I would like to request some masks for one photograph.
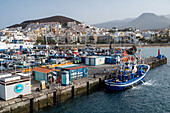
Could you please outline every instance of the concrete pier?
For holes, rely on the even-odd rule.
[[[105,77],[103,73],[103,69],[106,68],[112,68],[113,66],[113,64],[106,64],[108,65],[93,66],[89,66],[89,74],[87,78],[81,78],[83,79],[73,81],[72,85],[67,86],[63,86],[59,87],[55,85],[51,85],[49,89],[47,89],[39,91],[35,91],[35,89],[32,90],[32,94],[30,95],[23,96],[22,98],[16,98],[8,101],[0,100],[0,113],[6,112],[15,113],[31,113],[35,111],[39,110],[45,107],[65,101],[68,99],[73,98],[77,95],[88,93],[93,90],[100,88],[104,81]],[[152,68],[154,68],[167,63],[167,58],[157,59],[159,58],[152,57],[148,57],[146,61],[151,67]],[[94,76],[95,74],[95,78]]]

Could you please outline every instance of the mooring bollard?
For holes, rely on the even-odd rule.
[[[72,86],[72,98],[74,98],[74,86]]]
[[[40,110],[40,101],[38,99],[38,110]]]
[[[99,78],[99,84],[101,87],[101,78]]]
[[[105,76],[105,81],[107,78],[107,76]]]
[[[155,62],[152,62],[152,69],[155,68]]]
[[[89,82],[87,82],[87,92],[89,95]]]
[[[163,58],[163,63],[165,63],[165,58]]]
[[[57,100],[56,97],[57,99],[57,92],[55,92],[57,91],[53,92],[53,104],[56,104]]]
[[[30,113],[33,113],[34,111],[34,98],[30,99]]]

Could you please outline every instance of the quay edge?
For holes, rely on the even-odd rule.
[[[103,85],[105,77],[103,76],[105,75],[97,76],[97,74],[95,78],[91,77],[89,77],[82,79],[82,81],[76,84],[72,85],[65,87],[62,89],[46,89],[40,92],[34,92],[30,95],[27,95],[22,98],[18,98],[7,101],[0,101],[0,112],[3,113],[7,113],[5,112],[12,113],[28,113],[39,110],[48,106],[62,102],[74,97],[74,96],[82,94],[88,94],[89,91],[93,91],[102,87],[100,86]],[[148,63],[150,65],[151,69],[167,63],[167,57],[159,59],[155,57],[149,57],[150,61],[146,63]],[[54,97],[54,92],[58,93],[55,95],[58,97]],[[86,82],[89,82],[89,86],[87,85],[88,83]],[[53,100],[56,99],[55,101]],[[32,102],[31,100],[32,98]]]

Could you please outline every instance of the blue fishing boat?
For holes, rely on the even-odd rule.
[[[117,70],[116,74],[112,75],[109,76],[111,77],[107,80],[105,80],[105,82],[107,89],[112,90],[123,90],[128,88],[132,86],[140,83],[144,81],[143,80],[150,68],[150,66],[146,64],[139,64],[137,65],[133,63],[130,63],[126,62],[122,67],[120,66],[121,67]]]

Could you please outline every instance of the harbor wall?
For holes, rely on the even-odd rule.
[[[2,102],[0,106],[0,112],[5,113],[5,112],[16,113],[30,113],[55,104],[65,101],[71,98],[74,98],[74,96],[82,94],[88,93],[94,88],[99,88],[99,84],[101,84],[100,82],[104,80],[104,77],[100,78],[91,78],[83,81],[83,82],[76,84],[60,89],[51,89],[45,90],[42,92],[36,92],[31,95],[27,95],[22,98],[18,98],[7,101]]]
[[[75,83],[75,84],[59,88],[53,88],[47,89],[37,92],[32,92],[32,94],[31,95],[27,95],[21,98],[18,98],[7,101],[0,101],[0,112],[5,113],[5,112],[14,113],[31,113],[35,111],[39,110],[46,107],[54,105],[67,100],[71,98],[73,98],[77,95],[85,94],[89,94],[92,91],[99,89],[103,86],[104,80],[105,79],[104,75],[98,76],[96,75],[95,77],[91,76],[91,77],[84,78],[78,82]],[[159,59],[154,57],[150,57],[150,61],[146,62],[151,66],[151,69],[167,63],[167,58],[165,58]]]
[[[149,64],[151,69],[155,68],[159,66],[167,63],[167,58],[165,57],[166,58],[157,59],[159,58],[154,58],[152,59],[154,60],[147,62],[148,66]]]
[[[151,44],[137,45],[135,46],[149,47],[170,47],[170,44],[168,43],[163,43],[159,44],[160,43],[156,44]],[[112,48],[117,47],[121,47],[119,46],[124,47],[131,47],[135,44],[126,43],[122,44],[120,44],[114,43],[116,44],[112,44]],[[58,45],[58,47],[72,47],[75,48],[73,47],[78,48],[84,48],[85,46],[85,44],[75,45],[68,44],[66,45]],[[94,47],[96,47],[94,46],[101,48],[109,48],[110,46],[110,44],[95,44],[97,45],[93,44],[89,44]],[[56,46],[57,45],[50,45],[51,48],[52,46],[52,48]]]

